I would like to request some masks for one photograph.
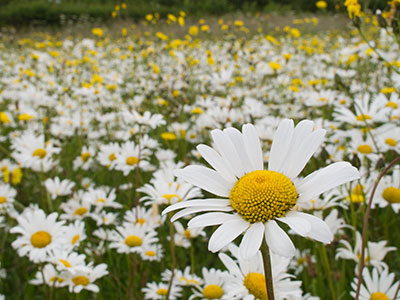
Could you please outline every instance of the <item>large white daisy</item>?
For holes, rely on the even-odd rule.
[[[269,247],[273,252],[290,258],[295,252],[295,247],[285,231],[279,226],[280,222],[287,224],[295,233],[326,243],[332,242],[333,236],[327,224],[315,216],[298,211],[297,202],[311,200],[326,191],[344,183],[359,178],[359,171],[346,162],[334,163],[303,178],[297,177],[322,142],[326,131],[322,129],[314,129],[314,122],[307,120],[301,121],[295,128],[293,120],[285,119],[280,123],[274,136],[269,159],[268,170],[264,170],[263,154],[256,128],[250,124],[243,125],[242,132],[234,128],[228,128],[224,130],[214,130],[210,133],[216,148],[198,144],[197,149],[203,157],[214,169],[196,165],[191,165],[174,172],[176,176],[188,182],[222,198],[196,199],[174,204],[164,210],[163,214],[179,209],[184,209],[173,216],[172,221],[184,216],[199,212],[207,212],[192,219],[188,224],[189,228],[220,225],[209,239],[209,251],[217,252],[245,232],[240,245],[240,252],[243,258],[249,258],[257,253],[264,237]]]

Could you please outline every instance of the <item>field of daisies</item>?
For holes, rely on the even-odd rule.
[[[0,299],[194,299],[257,300],[332,299],[391,300],[400,299],[400,217],[400,168],[398,163],[400,148],[400,68],[399,35],[394,25],[382,26],[391,15],[353,15],[346,30],[318,30],[318,18],[295,19],[290,26],[279,26],[268,31],[259,28],[249,29],[243,20],[207,22],[207,18],[188,22],[183,12],[163,20],[157,15],[147,15],[139,27],[129,26],[112,31],[100,26],[91,27],[88,35],[33,34],[23,37],[6,32],[0,38]],[[314,30],[302,30],[306,24]]]

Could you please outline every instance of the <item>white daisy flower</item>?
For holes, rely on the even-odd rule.
[[[49,178],[45,180],[44,184],[48,192],[50,193],[52,200],[55,200],[58,196],[62,196],[69,195],[72,191],[72,189],[75,185],[75,183],[67,179],[63,179],[61,182],[59,177],[55,177],[54,179]]]
[[[363,280],[364,284],[361,285],[360,290],[359,300],[395,300],[400,299],[400,295],[399,294],[395,297],[396,290],[400,283],[398,282],[393,282],[395,278],[395,273],[390,273],[386,267],[381,271],[375,268],[372,269],[372,273],[370,273],[368,269],[364,268],[362,275]],[[353,291],[350,292],[351,296],[354,297],[356,288],[357,286],[358,278],[357,276],[351,284]]]
[[[278,226],[278,221],[286,224],[297,234],[326,243],[332,242],[333,235],[326,223],[315,216],[297,211],[296,201],[305,201],[346,182],[359,178],[359,172],[347,162],[334,163],[303,178],[297,177],[323,140],[326,131],[322,129],[313,130],[314,122],[307,120],[301,121],[295,128],[293,121],[286,119],[281,122],[275,134],[271,149],[268,170],[264,170],[263,155],[256,128],[250,124],[244,125],[241,132],[234,128],[228,128],[223,131],[214,129],[211,133],[216,149],[201,144],[197,148],[204,158],[215,170],[200,166],[189,166],[175,172],[176,176],[224,199],[193,200],[175,204],[164,210],[163,214],[177,209],[184,208],[178,215],[181,217],[198,212],[209,212],[190,220],[187,228],[221,225],[212,235],[209,242],[209,251],[217,252],[245,231],[245,234],[240,245],[241,255],[245,258],[252,257],[259,249],[264,237],[272,252],[288,257],[294,256],[295,247],[285,232]]]
[[[190,296],[189,300],[196,299],[200,299],[204,300],[211,299],[226,299],[226,300],[230,299],[227,294],[228,290],[227,288],[228,278],[228,272],[224,271],[217,270],[213,268],[209,269],[209,270],[204,267],[203,266],[202,271],[204,282],[201,286],[196,286],[192,290],[193,294]]]
[[[116,248],[118,253],[142,253],[144,248],[153,243],[158,242],[158,239],[154,230],[150,231],[144,227],[139,224],[134,225],[129,223],[124,223],[123,226],[118,226],[116,230],[119,234],[114,234],[109,238],[114,241],[110,243],[109,248]]]
[[[267,299],[267,292],[261,252],[259,250],[254,256],[249,259],[245,259],[240,256],[238,248],[232,244],[229,248],[233,255],[238,261],[237,263],[225,253],[220,253],[219,257],[229,272],[230,277],[227,280],[227,299],[237,300],[242,299],[250,300],[261,299]],[[301,281],[290,281],[291,275],[286,272],[290,260],[271,253],[272,275],[275,297],[276,300],[291,299],[302,299]]]
[[[99,290],[98,286],[93,283],[98,279],[108,274],[107,265],[103,263],[98,265],[95,267],[90,263],[85,266],[79,266],[79,268],[76,268],[74,274],[69,274],[68,279],[66,280],[70,292],[78,293],[84,289],[97,293]]]
[[[162,283],[150,282],[146,284],[146,287],[142,288],[142,292],[144,293],[144,299],[159,300],[164,300],[168,292],[168,283]],[[174,300],[181,299],[182,293],[182,288],[179,286],[172,284],[170,291],[169,298],[170,300]]]
[[[49,251],[59,248],[65,243],[63,225],[65,221],[58,222],[56,221],[58,214],[54,213],[46,216],[43,210],[38,209],[36,210],[29,210],[17,217],[18,225],[12,228],[9,232],[21,234],[12,244],[13,248],[17,249],[19,255],[22,256],[29,255],[29,259],[34,262],[42,262],[46,260]]]

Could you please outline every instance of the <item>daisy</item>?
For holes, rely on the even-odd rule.
[[[53,264],[46,264],[43,269],[42,271],[38,271],[35,275],[35,278],[29,281],[30,284],[37,285],[42,285],[43,283],[43,279],[48,286],[61,287],[62,287],[67,285],[66,280],[67,272],[59,272]]]
[[[15,197],[17,194],[16,190],[10,186],[9,185],[5,185],[1,183],[0,184],[0,211],[3,209],[9,208],[11,206],[15,199]]]
[[[109,245],[110,248],[116,248],[118,253],[142,253],[144,248],[149,247],[147,246],[158,241],[155,230],[149,231],[144,227],[140,226],[140,224],[134,225],[128,223],[124,223],[123,225],[116,228],[116,234],[111,235],[110,239],[114,240]]]
[[[250,300],[261,299],[267,299],[267,293],[262,258],[260,250],[254,256],[249,259],[240,258],[239,250],[235,245],[231,244],[229,248],[233,255],[238,261],[237,263],[225,253],[220,253],[219,257],[229,272],[227,288],[227,299],[237,300],[242,299]],[[286,272],[290,260],[273,254],[271,256],[273,282],[276,300],[291,299],[302,299],[301,283],[300,281],[290,281],[291,275]]]
[[[159,300],[164,300],[168,292],[168,283],[162,283],[150,282],[146,284],[146,287],[142,288],[142,292],[144,293],[144,299]],[[169,299],[174,300],[181,299],[182,293],[182,288],[179,286],[172,284],[171,288],[170,289]]]
[[[115,161],[120,149],[119,145],[116,143],[111,143],[109,144],[101,145],[98,153],[96,157],[100,164],[107,167],[110,170],[114,169],[116,163]]]
[[[383,240],[379,242],[368,241],[368,245],[365,249],[365,265],[370,265],[377,269],[380,271],[388,266],[383,260],[388,252],[396,250],[396,247],[386,247],[387,241]],[[340,241],[342,247],[338,248],[335,257],[335,259],[341,258],[355,261],[358,265],[360,259],[361,251],[362,238],[360,233],[356,231],[356,242],[353,250],[351,245],[348,241],[344,240]],[[356,271],[359,269],[356,265]]]
[[[397,288],[400,283],[398,281],[393,283],[395,277],[395,273],[390,273],[386,267],[381,271],[375,268],[372,269],[372,273],[370,273],[368,269],[364,268],[362,275],[364,283],[360,288],[360,300],[395,300],[400,299],[400,295],[398,295],[394,298]],[[358,278],[357,276],[351,284],[353,291],[349,292],[353,298],[355,295],[355,291],[357,287]]]
[[[205,145],[199,145],[197,149],[214,170],[201,166],[191,166],[175,171],[176,176],[215,195],[223,197],[223,199],[212,198],[187,201],[170,206],[162,213],[184,208],[179,214],[180,217],[198,212],[208,212],[190,220],[187,228],[221,225],[211,236],[208,247],[210,251],[217,252],[245,231],[245,234],[240,245],[241,255],[245,258],[251,257],[257,253],[264,238],[272,252],[288,257],[294,256],[295,247],[283,229],[279,227],[278,222],[285,223],[297,234],[326,243],[332,242],[333,235],[326,223],[315,216],[297,211],[296,203],[315,198],[322,193],[346,182],[359,178],[359,172],[347,162],[334,163],[303,178],[297,177],[323,140],[326,131],[322,129],[313,130],[314,122],[307,120],[301,121],[295,128],[293,121],[286,119],[281,122],[275,134],[271,148],[268,170],[264,170],[263,155],[257,132],[254,126],[250,124],[244,125],[241,133],[237,129],[213,130],[211,134],[216,150]]]
[[[149,166],[149,162],[145,160],[145,158],[149,152],[147,149],[140,149],[139,145],[135,145],[132,141],[126,141],[121,147],[120,152],[116,154],[115,165],[115,169],[119,170],[123,172],[124,176],[126,176],[137,167],[145,169]]]
[[[200,299],[204,300],[211,299],[228,299],[227,294],[228,273],[224,271],[217,270],[213,268],[209,269],[209,270],[204,267],[203,266],[202,271],[204,282],[201,286],[197,286],[192,289],[193,294],[190,296],[189,300],[196,299]]]
[[[81,153],[78,157],[77,156],[73,162],[73,169],[76,170],[79,168],[83,170],[88,170],[91,166],[94,161],[93,157],[95,156],[95,149],[91,146],[88,147],[84,145],[81,151]]]
[[[108,274],[107,265],[103,263],[98,265],[95,267],[90,263],[85,266],[80,266],[74,270],[77,272],[69,274],[68,278],[66,281],[70,292],[78,293],[84,289],[97,293],[99,291],[99,287],[93,283],[98,279]]]
[[[55,177],[54,179],[49,178],[45,180],[44,184],[48,192],[50,193],[52,200],[54,200],[59,196],[64,196],[70,194],[72,191],[72,189],[75,185],[75,183],[67,179],[63,179],[61,182],[59,177]]]
[[[12,228],[9,232],[21,234],[12,244],[13,248],[17,249],[19,255],[22,256],[29,255],[29,259],[35,262],[42,262],[46,260],[49,252],[62,246],[64,242],[64,232],[63,227],[64,221],[58,222],[56,221],[58,214],[54,213],[46,216],[43,210],[38,209],[34,210],[29,210],[22,214],[17,219],[18,225]]]

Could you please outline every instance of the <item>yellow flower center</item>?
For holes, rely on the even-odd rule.
[[[71,265],[68,261],[61,259],[58,260],[66,267],[69,268],[71,267]]]
[[[187,239],[191,238],[191,233],[189,229],[186,229],[184,232],[184,237],[189,238]]]
[[[358,195],[362,195],[364,194],[364,190],[365,188],[362,184],[358,184],[353,188],[352,193]]]
[[[391,187],[387,187],[383,192],[382,197],[387,201],[390,203],[400,203],[400,190],[399,188]]]
[[[76,276],[72,278],[72,282],[77,286],[77,285],[81,285],[85,286],[89,284],[90,282],[90,281],[86,276],[78,275],[80,276]]]
[[[181,197],[180,197],[176,194],[165,194],[161,197],[165,198],[168,202],[169,205],[171,203],[171,199],[176,198],[178,199],[178,203],[179,202],[182,200]]]
[[[357,116],[356,115],[356,120],[359,121],[371,120],[372,119],[371,116],[370,116],[366,114],[362,114]]]
[[[36,248],[43,248],[47,246],[47,245],[51,243],[52,239],[51,235],[47,232],[43,231],[38,231],[32,235],[30,240],[32,245]]]
[[[113,153],[109,155],[109,159],[110,161],[114,161],[116,159],[116,155]]]
[[[7,202],[7,198],[3,196],[0,196],[0,204],[3,204]]]
[[[56,281],[60,283],[61,283],[65,280],[63,278],[55,276],[54,276],[50,278],[50,282],[55,282]]]
[[[156,253],[155,251],[148,250],[150,251],[146,251],[145,254],[146,256],[150,256],[153,257],[157,254]]]
[[[137,247],[142,245],[142,239],[140,237],[133,235],[129,236],[125,239],[125,244],[130,247]]]
[[[40,148],[36,149],[33,153],[32,156],[38,156],[42,159],[47,155],[47,151],[46,150],[42,148]]]
[[[105,199],[103,198],[99,198],[95,201],[98,202],[105,203]]]
[[[378,292],[376,292],[371,294],[370,300],[390,300],[388,296],[384,293]]]
[[[156,293],[159,295],[166,296],[168,292],[168,290],[163,288],[159,288],[161,289],[158,289]]]
[[[219,285],[211,284],[205,287],[203,291],[203,297],[207,299],[219,299],[223,296],[224,292],[222,288]]]
[[[79,240],[80,236],[78,234],[76,235],[72,238],[71,242],[73,245]]]
[[[142,225],[147,221],[143,218],[138,218],[135,223],[138,224]]]
[[[248,289],[249,293],[253,295],[256,299],[262,300],[266,300],[268,299],[266,286],[265,277],[263,274],[259,273],[251,273],[247,274],[244,280],[244,284],[247,289]]]
[[[81,208],[77,208],[74,213],[74,215],[79,215],[81,216],[88,212],[88,209],[84,207],[79,207]]]
[[[126,160],[126,164],[130,165],[131,166],[132,166],[138,163],[139,161],[140,160],[136,157],[130,156],[132,157],[128,157]]]
[[[81,154],[81,158],[83,162],[89,161],[88,160],[91,156],[91,154],[89,152],[85,152]]]
[[[395,147],[397,145],[397,141],[395,139],[391,138],[387,138],[385,141],[386,144],[390,146]]]
[[[394,109],[397,109],[398,108],[398,104],[394,102],[390,101],[388,101],[385,105],[386,107],[390,107]]]
[[[357,150],[361,153],[364,154],[368,154],[372,153],[373,150],[372,150],[371,146],[370,146],[366,144],[361,144],[363,145],[358,146]]]
[[[274,171],[258,170],[247,174],[240,178],[232,189],[229,197],[231,205],[243,218],[251,223],[264,222],[283,216],[288,211],[295,205],[298,195],[295,187],[288,177],[280,173]]]

